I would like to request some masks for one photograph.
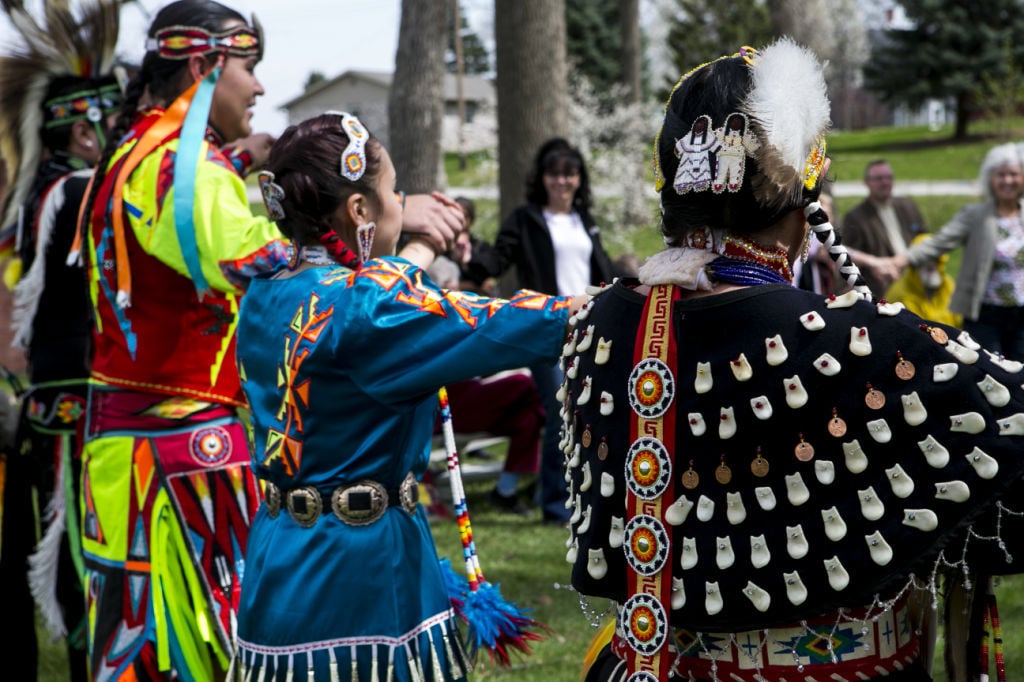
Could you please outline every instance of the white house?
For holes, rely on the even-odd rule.
[[[388,145],[388,97],[393,75],[389,72],[357,70],[349,70],[332,79],[317,83],[300,95],[284,103],[280,108],[287,112],[289,126],[328,110],[348,111],[358,116],[372,133]],[[465,103],[466,121],[462,134],[464,151],[496,147],[497,131],[495,109],[496,97],[493,82],[480,76],[463,76],[463,96]],[[459,151],[459,118],[457,80],[455,75],[446,73],[443,81],[444,117],[442,124],[442,150]]]

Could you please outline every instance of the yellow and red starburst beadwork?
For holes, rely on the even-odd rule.
[[[629,398],[631,406],[636,413],[643,418],[650,419],[663,415],[670,405],[674,396],[675,384],[671,371],[666,364],[656,358],[649,358],[639,362],[630,374],[628,386]]]
[[[632,444],[626,456],[626,464],[627,484],[633,494],[642,499],[655,499],[664,493],[671,479],[672,463],[666,448],[658,439],[651,437],[640,437]]]
[[[633,596],[623,605],[620,617],[620,623],[627,644],[636,651],[644,655],[650,655],[659,650],[664,643],[668,633],[667,620],[664,608],[654,596],[640,593]]]
[[[663,568],[668,559],[669,537],[661,522],[653,516],[645,515],[637,515],[630,519],[624,529],[624,551],[627,561],[635,572],[644,576],[654,575]]]

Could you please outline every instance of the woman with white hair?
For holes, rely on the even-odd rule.
[[[1024,359],[1024,269],[1020,260],[1024,237],[1021,201],[1024,194],[1024,163],[1018,146],[1012,142],[992,147],[982,163],[979,182],[985,193],[985,200],[965,206],[932,237],[912,247],[904,254],[893,258],[900,268],[909,265],[916,267],[936,261],[940,256],[962,245],[963,253],[955,290],[949,305],[951,311],[964,316],[964,329],[986,348],[1014,359]]]

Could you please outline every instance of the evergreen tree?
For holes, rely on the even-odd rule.
[[[982,2],[967,0],[903,0],[902,6],[915,27],[908,29],[890,29],[883,32],[881,44],[873,51],[871,60],[864,66],[866,85],[888,102],[918,106],[930,98],[953,98],[956,104],[955,140],[966,138],[971,117],[982,108],[976,96],[980,73],[994,79],[1005,78],[1012,63],[1024,63],[1024,0],[986,0]],[[1013,58],[1008,64],[1003,51],[1006,45],[1012,46]]]
[[[477,33],[471,30],[467,21],[465,11],[460,11],[459,15],[461,27],[463,59],[463,72],[468,75],[485,74],[490,73],[491,69],[490,55]],[[448,74],[457,72],[454,25],[454,11],[449,16],[447,23],[448,44],[445,55],[445,67]]]
[[[756,47],[768,44],[773,37],[769,12],[764,1],[708,3],[704,0],[675,0],[675,7],[669,12],[670,20],[667,42],[672,62],[675,66],[674,73],[659,96],[665,98],[680,76],[696,66],[725,54],[731,54],[744,45]]]
[[[568,58],[574,73],[587,79],[598,92],[613,92],[622,79],[621,60],[622,38],[620,24],[619,0],[565,0],[566,44]]]

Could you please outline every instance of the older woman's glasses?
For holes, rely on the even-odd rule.
[[[579,177],[580,174],[578,169],[565,169],[563,170],[549,170],[544,172],[544,176],[554,179],[573,179]]]

